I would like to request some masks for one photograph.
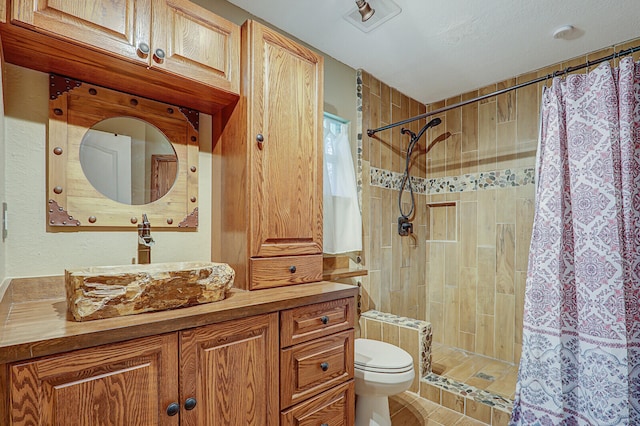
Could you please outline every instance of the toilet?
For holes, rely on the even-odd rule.
[[[355,340],[355,383],[356,405],[355,426],[391,426],[391,422],[389,410],[388,397],[402,392],[408,389],[412,383],[415,375],[412,357],[404,350],[396,346],[380,341],[359,338]]]

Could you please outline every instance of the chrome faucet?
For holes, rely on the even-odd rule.
[[[138,224],[138,264],[147,264],[151,263],[151,247],[155,242],[150,233],[151,228],[150,223],[145,212],[143,215],[143,220],[141,224]]]

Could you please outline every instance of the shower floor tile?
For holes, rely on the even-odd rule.
[[[514,399],[518,365],[467,352],[460,349],[433,342],[432,347],[432,372],[440,376],[451,379],[484,390],[491,392],[508,399]]]

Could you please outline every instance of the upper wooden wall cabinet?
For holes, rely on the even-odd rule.
[[[42,71],[59,74],[115,89],[166,102],[189,107],[211,114],[235,102],[239,93],[240,75],[240,32],[238,26],[187,0],[125,0],[121,2],[102,0],[87,2],[83,0],[10,0],[9,23],[0,27],[6,61]]]
[[[322,280],[322,151],[323,57],[255,21],[247,21],[242,28],[242,54],[243,72],[240,101],[222,133],[223,190],[222,241],[223,261],[229,263],[236,272],[236,287],[257,289]]]

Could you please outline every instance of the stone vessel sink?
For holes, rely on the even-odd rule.
[[[90,267],[65,270],[65,286],[69,311],[75,320],[80,321],[114,317],[183,307],[223,300],[227,290],[232,287],[235,276],[234,270],[228,264],[208,262],[180,262],[178,263],[156,263],[140,265],[131,265]]]

